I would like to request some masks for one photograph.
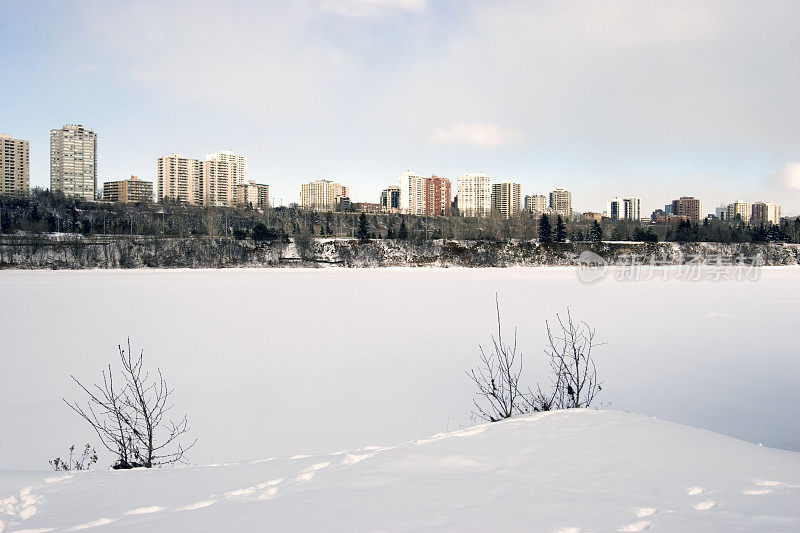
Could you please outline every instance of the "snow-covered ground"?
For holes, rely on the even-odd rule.
[[[589,285],[580,283],[573,268],[481,269],[383,269],[139,271],[0,271],[0,470],[47,470],[47,460],[64,454],[69,444],[99,443],[88,427],[61,403],[61,398],[80,399],[69,373],[91,383],[116,355],[116,345],[131,336],[133,346],[143,348],[147,365],[160,366],[175,390],[176,411],[187,412],[198,443],[190,458],[193,464],[239,461],[266,456],[285,456],[403,442],[470,425],[471,385],[463,371],[478,363],[478,344],[486,345],[494,328],[494,296],[498,292],[507,333],[516,325],[530,383],[544,378],[544,319],[570,305],[575,316],[597,326],[598,337],[608,343],[596,352],[598,371],[605,384],[599,400],[602,407],[646,414],[775,447],[800,450],[800,400],[797,313],[800,303],[800,268],[764,268],[758,281],[603,281]],[[107,466],[112,460],[105,454],[100,465]]]
[[[362,448],[354,451],[148,471],[94,471],[86,473],[0,473],[0,531],[71,531],[109,526],[100,530],[165,532],[184,531],[558,531],[700,531],[797,532],[800,528],[800,454],[763,447],[706,431],[638,415],[612,411],[571,410],[483,425],[394,446]]]

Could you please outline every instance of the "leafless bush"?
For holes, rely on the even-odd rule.
[[[172,393],[159,368],[152,374],[143,367],[143,350],[134,356],[128,339],[127,350],[118,345],[124,383],[115,382],[110,364],[102,373],[102,385],[85,386],[75,377],[71,376],[74,381],[89,397],[85,406],[75,402],[64,401],[70,408],[90,424],[106,448],[117,456],[113,468],[150,467],[182,461],[186,451],[195,445],[196,439],[184,448],[181,441],[189,429],[187,415],[175,420],[166,419],[165,415],[173,408],[170,398]]]
[[[556,325],[551,327],[550,321],[546,321],[547,343],[545,351],[551,370],[551,383],[549,388],[537,384],[535,390],[530,387],[526,391],[522,388],[523,354],[518,350],[516,327],[512,344],[504,344],[502,336],[499,303],[496,296],[497,320],[497,337],[492,336],[492,352],[486,353],[481,346],[480,365],[466,372],[477,388],[476,397],[473,401],[473,415],[486,421],[493,422],[521,414],[559,409],[589,407],[602,388],[602,383],[598,380],[592,350],[602,344],[595,341],[596,329],[585,322],[575,322],[568,307],[565,321],[556,314]]]
[[[58,457],[48,462],[55,471],[89,470],[93,464],[97,463],[98,457],[96,450],[91,445],[87,443],[83,451],[80,456],[75,455],[75,446],[74,444],[69,447],[69,454],[66,461]]]
[[[537,395],[544,401],[543,407],[558,409],[590,407],[597,394],[602,390],[602,382],[598,381],[596,368],[592,353],[593,349],[603,344],[595,341],[596,329],[583,321],[575,322],[568,307],[565,322],[557,313],[556,318],[557,326],[551,327],[550,321],[546,321],[548,343],[545,352],[548,358],[552,373],[552,389],[549,395],[543,394],[539,387]]]
[[[508,345],[503,342],[499,306],[499,302],[496,296],[497,328],[497,337],[492,336],[492,352],[486,353],[481,346],[481,364],[477,367],[466,372],[478,389],[477,394],[478,398],[473,400],[474,409],[472,414],[486,421],[492,422],[504,419],[523,412],[522,407],[526,402],[523,395],[520,391],[519,381],[522,370],[523,355],[517,352],[517,332],[515,328],[513,344]]]

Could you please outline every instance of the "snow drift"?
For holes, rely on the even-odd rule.
[[[800,523],[800,454],[767,448],[706,431],[642,416],[612,411],[570,410],[482,425],[399,445],[317,455],[256,460],[242,463],[148,470],[51,473],[0,472],[0,531],[69,531],[96,528],[118,531],[571,531],[643,531],[654,527],[661,531],[799,531]]]

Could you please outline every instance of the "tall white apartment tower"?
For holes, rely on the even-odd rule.
[[[193,205],[200,205],[202,201],[200,176],[202,168],[201,162],[196,159],[182,157],[176,153],[159,157],[157,164],[157,201],[162,202],[165,198]]]
[[[200,185],[201,189],[202,204],[206,206],[225,207],[232,207],[236,205],[238,187],[246,182],[248,159],[229,150],[225,150],[221,152],[206,155],[206,160],[202,162],[201,181]]]
[[[86,129],[81,125],[66,125],[59,129],[50,130],[50,186],[52,191],[61,191],[68,196],[82,198],[86,200],[95,200],[97,188],[97,136],[93,131]]]
[[[424,177],[415,175],[412,171],[406,171],[399,176],[400,195],[399,200],[401,213],[416,215],[424,215],[426,212],[426,180]]]
[[[29,144],[27,140],[12,139],[11,135],[0,134],[0,196],[4,195],[24,197],[29,195]]]
[[[572,202],[571,193],[565,189],[557,188],[550,193],[550,209],[557,215],[561,215],[566,218],[572,218]]]
[[[492,191],[491,198],[492,210],[497,211],[506,219],[510,218],[519,213],[521,208],[521,185],[517,183],[504,182],[492,185]]]
[[[547,197],[544,195],[526,195],[524,201],[524,206],[525,210],[534,213],[540,214],[546,212],[547,208]]]
[[[470,217],[481,217],[488,216],[491,210],[491,179],[488,175],[481,173],[467,173],[457,178],[458,188],[458,208],[461,216]]]
[[[640,218],[640,199],[636,197],[617,197],[610,201],[608,205],[608,214],[612,221],[627,220],[633,220],[638,221]]]

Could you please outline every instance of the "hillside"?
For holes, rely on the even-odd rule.
[[[120,472],[96,471],[75,474],[0,472],[0,531],[55,531],[96,528],[120,531],[602,531],[800,531],[800,454],[772,449],[701,430],[646,417],[613,411],[571,410],[473,427],[391,447],[368,447],[354,451],[206,466]]]

